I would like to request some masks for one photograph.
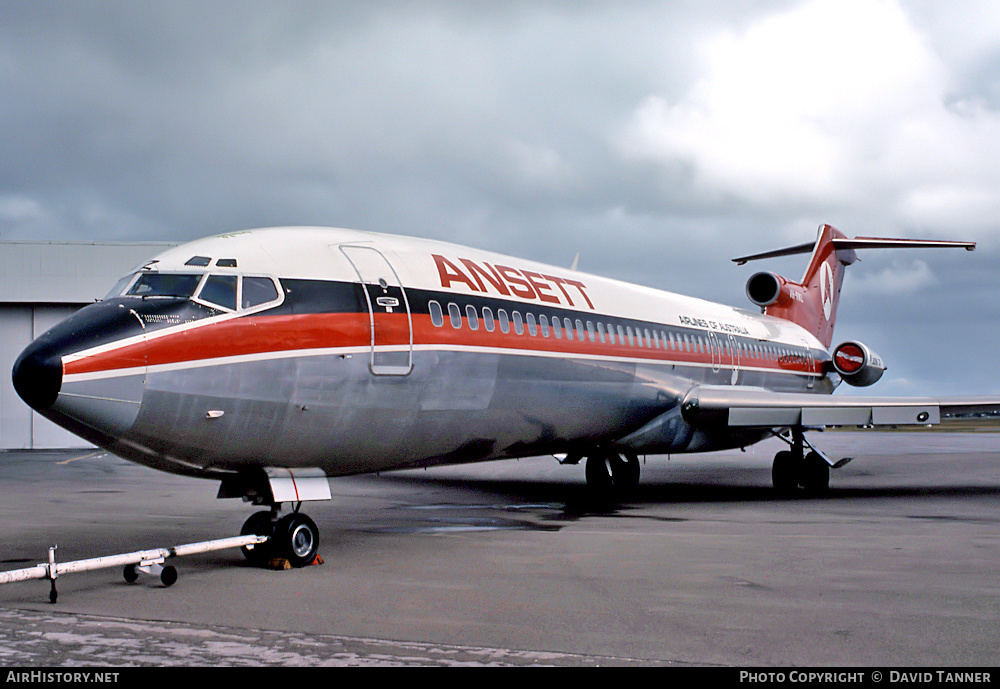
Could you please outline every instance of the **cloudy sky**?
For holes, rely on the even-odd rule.
[[[835,340],[861,338],[888,360],[886,379],[865,392],[887,394],[1000,394],[1000,363],[990,363],[1000,339],[1000,6],[995,2],[908,0],[528,1],[194,1],[3,0],[0,11],[0,239],[183,240],[249,227],[298,224],[330,225],[443,239],[566,266],[578,252],[583,270],[749,308],[742,285],[755,270],[769,268],[798,279],[805,257],[735,268],[729,257],[812,240],[819,223],[830,223],[849,234],[964,239],[979,241],[978,251],[867,252],[848,273]]]

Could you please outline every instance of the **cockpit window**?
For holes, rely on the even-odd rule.
[[[237,276],[231,275],[211,275],[207,278],[199,296],[201,300],[235,311],[236,309]]]
[[[198,256],[194,256],[184,263],[186,265],[191,266],[204,267],[208,266],[211,261],[211,257]]]
[[[242,308],[246,309],[277,300],[279,296],[278,292],[272,280],[264,277],[244,277],[242,289]]]
[[[257,311],[277,306],[282,300],[281,288],[275,278],[262,276],[246,276],[227,274],[198,274],[164,273],[149,271],[142,271],[122,277],[104,299],[111,299],[119,296],[192,298],[197,301],[232,312]]]
[[[221,258],[216,262],[216,266],[221,267],[237,267],[237,260],[233,258]]]
[[[141,273],[139,277],[128,291],[127,295],[146,297],[175,297],[188,298],[192,296],[197,288],[202,276],[201,274],[180,274],[147,272]]]
[[[131,281],[135,278],[135,274],[133,273],[125,276],[118,280],[112,289],[107,294],[103,299],[111,299],[120,296]]]

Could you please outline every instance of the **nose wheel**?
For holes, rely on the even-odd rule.
[[[296,511],[278,519],[275,511],[261,511],[252,515],[244,524],[241,530],[241,535],[256,535],[267,536],[269,540],[261,544],[243,547],[242,552],[249,561],[257,565],[263,565],[276,558],[286,559],[294,568],[303,567],[310,564],[316,559],[320,541],[318,528],[312,519]]]

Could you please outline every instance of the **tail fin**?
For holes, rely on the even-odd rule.
[[[773,273],[757,273],[748,280],[747,293],[751,300],[763,308],[764,313],[796,323],[811,332],[828,348],[831,343],[845,268],[857,260],[855,249],[879,248],[956,247],[974,250],[976,245],[972,242],[875,238],[869,237],[849,238],[830,225],[821,225],[815,242],[733,259],[739,266],[753,260],[813,252],[801,282],[794,282]]]

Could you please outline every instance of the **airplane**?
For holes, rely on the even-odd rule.
[[[862,249],[917,247],[976,248],[973,242],[849,237],[823,224],[814,242],[733,259],[737,263],[795,254],[812,254],[799,283],[765,270],[749,277],[745,293],[758,310],[750,311],[444,242],[342,229],[307,227],[268,228],[223,234],[173,247],[123,276],[103,300],[88,305],[40,336],[22,352],[11,371],[16,391],[38,413],[115,455],[167,472],[220,481],[219,498],[237,498],[266,508],[251,515],[240,533],[270,537],[265,545],[243,551],[255,563],[280,555],[298,568],[316,560],[320,531],[301,510],[302,502],[331,499],[328,478],[353,474],[544,455],[572,465],[585,460],[586,485],[597,495],[620,496],[640,482],[639,456],[742,448],[775,436],[789,445],[772,462],[772,485],[782,493],[820,494],[829,489],[830,471],[848,461],[829,458],[805,437],[806,431],[839,426],[924,425],[1000,414],[1000,399],[830,396],[841,382],[863,387],[877,382],[887,367],[880,357],[861,341],[846,341],[830,350],[844,272]]]

